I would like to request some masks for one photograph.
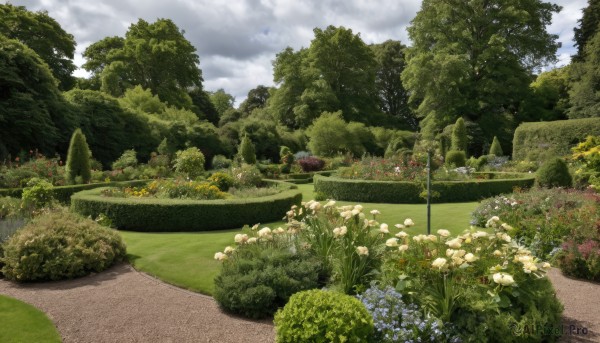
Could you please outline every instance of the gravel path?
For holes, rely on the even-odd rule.
[[[93,343],[100,342],[242,342],[274,342],[274,331],[272,323],[268,321],[251,321],[224,314],[219,309],[215,301],[210,297],[187,291],[164,283],[145,274],[136,271],[128,264],[119,264],[104,272],[73,280],[56,282],[21,284],[0,280],[0,293],[22,300],[42,310],[56,325],[64,343],[77,342]]]
[[[22,300],[44,311],[56,325],[65,343],[76,342],[94,343],[99,342],[248,342],[274,342],[273,324],[269,321],[252,321],[235,317],[222,313],[212,298],[175,287],[136,271],[130,265],[120,264],[104,272],[74,280],[43,283],[21,284],[0,280],[0,293]],[[600,284],[567,278],[557,269],[553,268],[548,274],[565,309],[563,316],[563,337],[561,342],[600,342]]]

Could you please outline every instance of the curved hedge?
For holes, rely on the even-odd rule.
[[[106,215],[117,228],[126,230],[150,232],[181,231],[203,231],[235,228],[244,225],[281,220],[292,205],[299,205],[303,196],[295,185],[279,182],[277,183],[289,185],[289,189],[277,194],[263,197],[225,200],[189,200],[145,198],[118,198],[104,197],[100,195],[101,189],[88,190],[74,194],[71,198],[71,208],[82,215],[95,217],[101,214]]]
[[[354,180],[332,177],[326,177],[319,175],[314,176],[314,190],[336,200],[381,203],[423,203],[427,201],[420,197],[425,185],[420,183],[404,181],[388,181]],[[463,181],[432,181],[432,192],[440,194],[431,201],[437,203],[475,201],[504,193],[511,193],[515,187],[522,188],[528,188],[534,185],[535,175],[523,174],[520,178],[508,179],[498,179]]]
[[[53,195],[55,199],[62,203],[69,203],[72,194],[85,190],[93,189],[101,187],[106,187],[129,186],[134,187],[146,184],[150,180],[135,180],[133,181],[107,182],[101,183],[96,183],[61,186],[54,186],[52,189]],[[7,196],[20,198],[22,194],[23,188],[5,188],[0,190],[0,197]]]

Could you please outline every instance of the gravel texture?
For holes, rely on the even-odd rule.
[[[55,282],[19,284],[0,279],[0,293],[22,300],[44,311],[56,325],[65,343],[76,342],[94,343],[99,342],[216,342],[222,343],[235,342],[274,342],[274,329],[271,321],[252,321],[224,314],[212,298],[172,286],[135,270],[128,264],[119,264],[104,272],[74,280]],[[563,316],[563,336],[560,342],[600,342],[600,284],[564,277],[558,269],[553,268],[548,274],[565,309]]]
[[[22,300],[42,310],[55,324],[65,343],[74,342],[94,343],[101,342],[274,342],[274,329],[271,321],[251,321],[224,314],[212,298],[172,286],[137,271],[127,264],[119,264],[104,272],[73,280],[54,282],[21,284],[0,280],[0,293]]]

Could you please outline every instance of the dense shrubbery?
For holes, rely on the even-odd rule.
[[[193,179],[201,175],[204,171],[205,158],[204,155],[198,148],[193,147],[185,150],[179,151],[176,154],[174,165],[176,172],[181,174],[191,179]]]
[[[569,240],[562,245],[562,251],[557,254],[557,262],[563,273],[570,276],[596,281],[600,281],[600,244],[598,240],[587,240],[579,244],[573,240]]]
[[[572,177],[566,164],[561,158],[552,158],[544,163],[537,171],[536,176],[536,181],[539,186],[546,187],[571,187],[573,182]]]
[[[366,157],[354,163],[349,167],[339,169],[338,176],[342,178],[367,180],[386,181],[418,181],[423,180],[426,176],[426,170],[424,165],[418,161],[401,156],[394,156],[389,158],[371,157]]]
[[[453,150],[449,150],[451,151],[448,151],[445,157],[445,161],[446,165],[457,167],[464,167],[466,164],[466,156],[464,151]]]
[[[372,318],[360,301],[353,297],[335,292],[319,290],[310,290],[294,294],[284,308],[275,314],[276,336],[277,342],[299,343],[310,342],[333,342],[337,343],[348,342],[358,343],[363,342],[369,342],[373,333],[373,322]]]
[[[297,161],[301,168],[303,172],[309,172],[320,171],[324,169],[325,165],[325,161],[319,158],[313,156],[309,156],[309,157],[302,158]]]
[[[89,219],[85,219],[66,211],[58,211],[40,215],[30,224],[15,233],[3,246],[4,255],[2,259],[5,265],[1,270],[7,279],[19,281],[54,280],[77,277],[104,270],[116,262],[124,259],[126,255],[125,248],[120,236],[116,231],[103,227]]]
[[[64,185],[65,181],[64,177],[65,169],[62,162],[58,157],[52,158],[47,158],[33,151],[30,151],[29,158],[25,161],[21,161],[21,158],[17,161],[6,164],[0,165],[0,188],[17,188],[24,187],[30,179],[35,177],[46,180],[54,185]]]

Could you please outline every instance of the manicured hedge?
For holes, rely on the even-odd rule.
[[[589,135],[600,135],[600,118],[585,118],[547,122],[523,123],[516,129],[513,140],[513,160],[543,161],[551,157],[559,157],[571,154],[571,148],[583,140]]]
[[[419,183],[404,181],[387,181],[353,180],[334,177],[326,177],[315,174],[314,181],[315,192],[323,193],[328,197],[336,200],[381,203],[424,203],[425,199],[420,197],[425,185]],[[520,178],[462,181],[432,181],[432,189],[434,193],[439,193],[439,197],[435,197],[431,200],[436,203],[475,201],[504,193],[511,193],[515,187],[528,188],[534,185],[534,175],[524,174]]]
[[[80,192],[71,197],[71,209],[85,216],[95,217],[102,213],[107,216],[117,228],[126,230],[152,232],[167,231],[201,231],[236,228],[248,224],[263,223],[281,220],[292,205],[297,205],[301,202],[302,196],[296,185],[282,183],[289,185],[289,189],[277,194],[263,197],[225,200],[191,200],[140,198],[116,198],[104,197],[100,195],[101,189],[97,189]]]
[[[70,204],[70,198],[72,194],[85,190],[95,189],[101,187],[114,187],[129,186],[134,187],[146,184],[149,180],[136,180],[132,181],[128,181],[116,182],[83,184],[77,185],[59,186],[53,187],[53,197],[62,203]],[[0,197],[5,196],[20,198],[23,190],[23,188],[10,188],[8,189],[0,189]]]

